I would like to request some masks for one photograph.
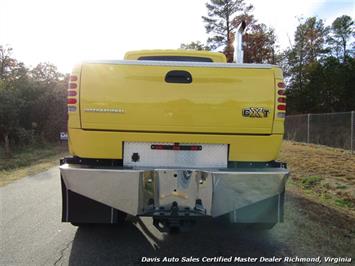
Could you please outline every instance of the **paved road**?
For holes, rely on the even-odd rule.
[[[291,193],[287,194],[285,223],[277,225],[274,229],[266,233],[242,232],[221,227],[211,221],[206,221],[194,227],[190,233],[170,235],[159,233],[151,224],[151,219],[138,220],[123,226],[93,226],[85,228],[78,228],[66,223],[60,223],[61,205],[59,174],[58,169],[54,168],[40,174],[22,179],[4,187],[0,188],[0,243],[0,265],[138,265],[143,257],[157,257],[161,259],[165,256],[179,258],[192,256],[198,258],[220,256],[260,257],[285,256],[295,257],[338,256],[354,256],[354,230],[354,220],[331,210],[298,197]]]

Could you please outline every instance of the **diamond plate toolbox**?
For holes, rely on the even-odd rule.
[[[152,143],[142,142],[124,142],[124,147],[123,162],[124,166],[137,167],[168,167],[191,168],[227,168],[228,156],[228,144],[214,144],[180,143],[177,145],[186,146],[194,146],[199,148],[195,150],[157,149],[153,147],[170,147],[177,144],[171,143],[166,143],[156,142]]]

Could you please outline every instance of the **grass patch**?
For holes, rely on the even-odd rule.
[[[68,154],[66,142],[62,144],[50,144],[30,146],[24,147],[20,149],[14,150],[11,158],[5,158],[4,153],[2,149],[0,151],[0,187],[25,176],[32,175],[46,170],[54,166],[59,164],[58,160],[62,157]]]
[[[310,177],[306,177],[302,179],[303,188],[307,189],[311,189],[312,188],[319,184],[320,184],[320,183],[322,179],[321,177],[317,176],[308,176]]]
[[[54,144],[46,143],[48,144],[39,145],[27,146],[20,148],[14,149],[13,153],[11,158],[7,158],[5,157],[3,149],[0,149],[0,171],[5,170],[9,170],[20,167],[29,166],[37,162],[38,160],[47,158],[67,150],[66,144]]]
[[[349,200],[341,199],[335,199],[335,204],[338,206],[342,207],[346,207],[350,208],[353,207],[352,201],[351,203]]]
[[[338,185],[337,184],[336,189],[345,189],[348,187],[345,185]]]
[[[309,200],[318,204],[324,205],[331,208],[335,209],[340,212],[355,217],[354,204],[350,200],[341,198],[340,197],[328,192],[327,190],[317,191],[310,189],[304,189],[300,182],[292,179],[288,179],[290,180],[286,183],[286,191],[293,193]]]
[[[288,190],[296,191],[299,195],[307,198],[319,203],[336,209],[348,214],[350,213],[355,216],[355,156],[348,151],[328,147],[319,145],[298,143],[284,140],[278,160],[287,163],[291,174],[287,184]]]

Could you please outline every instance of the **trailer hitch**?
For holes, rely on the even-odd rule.
[[[175,200],[171,205],[170,209],[165,208],[161,207],[157,210],[152,211],[153,213],[153,225],[161,232],[181,232],[179,231],[185,232],[189,230],[195,223],[197,217],[206,216],[206,210],[203,206],[201,199],[197,199],[195,207],[192,209],[188,207],[183,208],[179,207],[177,202]]]

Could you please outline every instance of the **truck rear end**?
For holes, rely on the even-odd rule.
[[[229,216],[231,222],[272,225],[283,220],[283,204],[285,183],[288,173],[285,164],[276,161],[282,140],[285,109],[284,83],[281,70],[277,66],[250,64],[227,64],[223,54],[208,52],[184,51],[160,51],[128,52],[124,61],[89,61],[75,67],[70,78],[68,93],[68,117],[69,149],[72,157],[62,159],[60,168],[61,172],[63,199],[63,221],[75,223],[116,223],[127,214],[135,216],[151,216],[158,229],[164,231],[191,223],[200,217],[212,217]]]

